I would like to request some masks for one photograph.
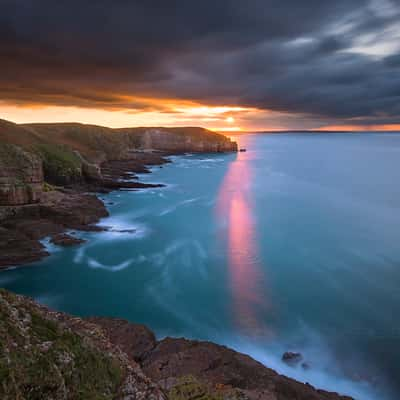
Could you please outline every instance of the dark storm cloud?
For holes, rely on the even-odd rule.
[[[332,1],[310,0],[217,0],[187,1],[181,0],[100,0],[96,1],[0,0],[0,99],[16,103],[38,103],[109,108],[146,109],[152,106],[144,102],[129,103],[122,95],[141,97],[151,96],[188,99],[217,104],[225,103],[342,119],[371,118],[384,122],[399,119],[400,76],[398,54],[374,57],[356,51],[358,40],[374,36],[383,46],[395,33],[395,26],[400,14],[398,3],[388,0],[380,8],[371,0],[340,0]]]

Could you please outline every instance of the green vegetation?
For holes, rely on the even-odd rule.
[[[198,381],[195,377],[190,375],[179,378],[177,384],[169,391],[168,396],[168,400],[223,400],[223,396],[219,394],[212,394],[209,388],[205,385]]]
[[[62,185],[72,183],[81,180],[81,161],[78,156],[74,154],[74,152],[65,146],[50,144],[38,144],[35,148],[43,161],[43,169],[46,181],[53,183]]]
[[[55,399],[98,400],[112,400],[115,396],[124,375],[118,361],[92,347],[84,338],[64,327],[59,323],[48,318],[29,303],[17,304],[16,296],[0,289],[0,398],[4,400],[19,399],[39,400],[49,398]]]
[[[175,386],[168,392],[168,400],[249,400],[247,396],[241,391],[222,385],[217,385],[217,387],[212,387],[200,382],[200,381],[191,375],[187,375],[179,378]]]
[[[50,192],[58,189],[57,188],[57,187],[46,182],[44,182],[43,185],[43,192]]]

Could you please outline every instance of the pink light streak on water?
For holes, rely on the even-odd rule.
[[[262,317],[268,311],[269,307],[265,290],[265,279],[262,266],[260,262],[256,224],[253,214],[253,205],[251,189],[252,176],[253,172],[248,161],[250,153],[238,153],[236,160],[231,163],[223,181],[218,196],[216,210],[217,219],[222,227],[220,234],[220,240],[228,254],[228,268],[232,298],[232,310],[234,320],[243,333],[254,336],[268,334],[267,329]]]

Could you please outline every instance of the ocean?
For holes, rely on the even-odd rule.
[[[349,395],[361,400],[395,399],[400,383],[400,245],[400,135],[395,133],[337,133],[315,134],[288,133],[284,134],[248,134],[234,137],[248,151],[235,154],[208,154],[173,156],[171,164],[152,167],[152,174],[141,174],[140,179],[145,182],[164,183],[166,187],[132,192],[120,191],[101,196],[110,211],[110,217],[100,222],[110,230],[98,233],[76,233],[88,242],[74,248],[61,248],[47,243],[52,255],[35,265],[0,272],[0,286],[30,296],[53,308],[81,316],[115,316],[148,325],[158,337],[179,336],[213,341],[246,353],[279,372],[315,386]],[[296,366],[288,366],[280,359],[285,351],[301,352],[304,360]]]

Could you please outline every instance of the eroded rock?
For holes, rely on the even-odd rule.
[[[39,202],[42,194],[43,176],[42,162],[39,157],[26,151],[19,147],[11,144],[0,144],[0,206],[15,206],[35,203]]]

